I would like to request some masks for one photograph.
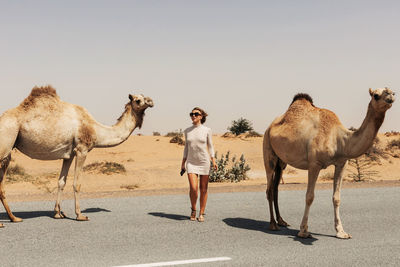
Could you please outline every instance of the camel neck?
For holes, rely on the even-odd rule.
[[[351,134],[346,146],[346,154],[351,158],[355,158],[360,156],[367,151],[370,146],[372,145],[374,140],[377,135],[378,131],[382,124],[384,120],[385,116],[385,112],[376,112],[372,107],[371,102],[368,107],[367,114],[360,128]]]
[[[110,147],[118,145],[127,140],[133,131],[137,127],[141,127],[142,120],[143,114],[137,114],[133,109],[129,102],[125,108],[125,110],[118,120],[116,124],[112,126],[97,125],[95,128],[97,136],[97,141],[95,147]]]

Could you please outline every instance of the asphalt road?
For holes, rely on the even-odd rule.
[[[339,240],[334,237],[333,210],[331,199],[332,190],[318,190],[309,218],[309,230],[314,234],[312,239],[300,239],[296,237],[304,208],[304,191],[280,191],[280,204],[282,216],[291,226],[276,232],[268,231],[267,205],[264,192],[210,194],[205,223],[188,221],[190,211],[188,197],[184,195],[151,196],[107,199],[81,199],[81,208],[90,218],[90,222],[78,222],[72,219],[56,220],[51,218],[54,201],[26,202],[11,203],[11,207],[15,214],[25,220],[21,223],[8,223],[3,208],[0,214],[0,221],[4,223],[5,228],[0,229],[0,266],[115,266],[221,257],[229,257],[226,261],[196,264],[196,266],[376,266],[400,266],[400,207],[400,187],[384,188],[343,189],[341,211],[344,229],[354,237],[349,240]],[[73,201],[67,200],[62,203],[64,212],[73,219]]]

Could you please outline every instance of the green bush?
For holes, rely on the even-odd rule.
[[[247,164],[243,154],[242,154],[240,158],[237,162],[235,155],[230,161],[230,152],[228,151],[226,155],[222,155],[219,160],[216,152],[216,163],[219,169],[216,171],[211,167],[211,171],[209,181],[212,182],[222,182],[226,181],[235,182],[239,182],[248,178],[246,174],[250,169],[250,166]],[[212,167],[212,163],[211,166]]]
[[[236,135],[239,135],[246,132],[254,130],[253,129],[252,124],[249,120],[242,118],[233,121],[230,127],[227,129]]]

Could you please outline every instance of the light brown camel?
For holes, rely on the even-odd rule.
[[[59,177],[57,198],[55,206],[55,218],[65,218],[64,214],[60,208],[61,194],[65,186],[69,169],[75,157],[75,164],[74,181],[73,185],[75,200],[75,211],[77,220],[89,220],[81,214],[78,197],[81,185],[79,178],[87,153],[96,147],[112,147],[120,144],[128,138],[136,127],[141,127],[145,110],[149,107],[153,107],[153,100],[142,95],[129,95],[130,102],[125,105],[125,110],[114,126],[106,126],[99,123],[89,114],[87,110],[79,106],[64,102],[59,98],[55,90],[50,86],[33,88],[31,94],[17,107],[6,111],[0,118],[0,161],[1,165],[0,176],[0,198],[11,221],[18,222],[22,220],[13,215],[6,201],[4,187],[4,177],[11,158],[11,152],[14,147],[33,159],[46,160],[63,159],[62,169]]]
[[[384,119],[386,111],[391,107],[394,100],[394,93],[389,88],[369,90],[371,97],[366,116],[360,128],[354,132],[345,128],[334,113],[328,110],[315,107],[310,96],[306,94],[298,94],[294,98],[286,113],[275,119],[265,133],[263,146],[264,162],[267,178],[267,198],[269,203],[270,219],[270,230],[278,230],[278,226],[289,226],[279,214],[278,199],[278,188],[282,173],[287,164],[300,169],[308,170],[308,183],[305,209],[298,236],[305,238],[310,237],[308,230],[308,219],[310,207],[313,201],[315,185],[320,171],[330,165],[335,165],[333,192],[334,219],[337,237],[345,239],[352,237],[343,230],[339,214],[340,196],[343,169],[348,159],[359,157],[370,148]],[[277,223],[274,218],[273,208],[275,208]]]

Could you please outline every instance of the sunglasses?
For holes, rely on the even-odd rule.
[[[201,113],[196,112],[192,112],[188,115],[190,115],[190,117],[195,116],[196,117],[201,116]]]

